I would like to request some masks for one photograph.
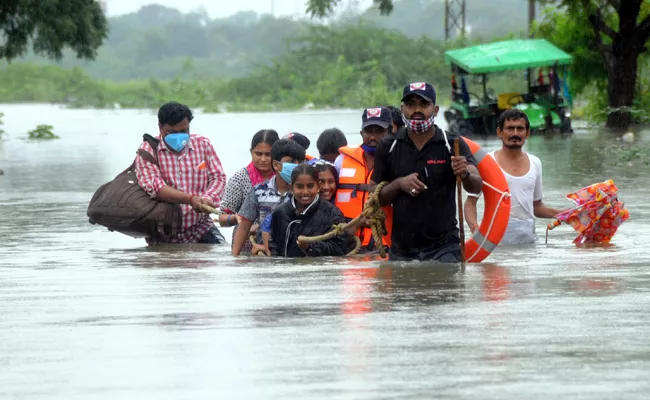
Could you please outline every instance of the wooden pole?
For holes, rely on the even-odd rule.
[[[464,219],[463,211],[462,194],[462,179],[460,175],[456,175],[457,187],[457,198],[458,206],[459,228],[460,242],[461,258],[461,262],[464,263],[466,262],[465,254]],[[459,142],[459,138],[454,139],[454,154],[456,158],[460,156]]]

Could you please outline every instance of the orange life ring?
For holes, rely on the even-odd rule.
[[[467,138],[463,137],[476,161],[478,170],[483,180],[483,195],[485,203],[485,209],[479,230],[469,239],[465,243],[465,253],[467,262],[477,263],[483,261],[496,247],[502,239],[507,227],[511,208],[509,188],[504,174],[494,158],[482,149],[478,144]]]

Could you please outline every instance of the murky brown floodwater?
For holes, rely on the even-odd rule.
[[[558,206],[569,205],[563,195],[585,185],[613,177],[631,214],[608,248],[575,248],[572,229],[564,226],[551,232],[549,245],[543,244],[544,221],[538,221],[541,245],[501,248],[482,264],[460,267],[428,264],[383,264],[356,259],[271,260],[230,257],[228,248],[183,246],[148,249],[143,242],[89,225],[84,211],[94,190],[131,163],[142,132],[156,132],[154,112],[65,110],[50,106],[2,106],[8,137],[0,147],[0,241],[0,398],[116,399],[241,398],[313,399],[350,398],[602,399],[625,398],[647,399],[650,394],[650,206],[650,174],[641,168],[609,167],[606,154],[594,150],[613,139],[603,132],[582,130],[570,137],[532,138],[526,148],[544,161],[545,201]],[[262,128],[309,133],[313,144],[318,132],[334,125],[349,133],[353,144],[358,142],[359,111],[197,116],[192,129],[212,138],[229,175],[248,162],[247,150],[252,133]],[[21,140],[26,131],[41,123],[52,124],[62,140],[38,143]],[[491,151],[498,142],[479,142]]]

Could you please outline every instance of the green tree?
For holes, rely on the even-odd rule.
[[[611,127],[627,127],[632,121],[632,114],[630,110],[634,103],[636,95],[639,57],[648,51],[647,44],[650,39],[650,1],[646,0],[540,0],[542,4],[551,5],[560,11],[551,16],[555,17],[543,23],[542,31],[553,38],[576,56],[577,69],[583,73],[582,82],[586,81],[587,77],[606,82],[608,105],[610,109],[606,124]],[[331,14],[340,0],[308,0],[307,13],[314,17],[323,17]],[[389,14],[393,11],[394,0],[372,0],[382,14]],[[594,53],[600,57],[600,67],[587,69],[587,65],[594,66]],[[556,29],[559,23],[565,30]]]
[[[74,107],[89,107],[157,108],[162,103],[172,99],[206,110],[251,110],[296,109],[312,103],[316,107],[364,107],[396,102],[405,83],[424,80],[436,86],[441,103],[449,98],[451,86],[449,66],[445,65],[443,54],[445,50],[460,44],[453,41],[439,41],[423,36],[416,39],[401,33],[362,23],[356,25],[328,26],[313,25],[305,28],[304,34],[295,36],[288,42],[286,51],[280,56],[267,63],[259,64],[247,76],[228,80],[207,79],[196,71],[203,59],[170,55],[160,62],[172,79],[161,79],[150,73],[147,79],[120,83],[94,79],[83,67],[64,68],[60,66],[17,62],[0,68],[0,102],[47,102],[68,104]],[[510,85],[519,82],[508,74],[490,80],[490,87],[498,91],[510,90]],[[130,65],[145,71],[152,64]],[[395,54],[399,57],[409,62],[395,62]],[[481,43],[472,39],[465,44]],[[152,63],[160,60],[152,56]],[[116,68],[125,65],[111,64]]]
[[[194,67],[187,77],[194,79],[220,79],[242,77],[252,73],[258,65],[269,65],[274,58],[280,57],[288,51],[286,41],[306,34],[314,23],[307,20],[273,16],[252,11],[241,12],[225,18],[211,19],[203,11],[185,12],[151,3],[134,12],[108,18],[109,34],[98,51],[94,62],[77,59],[71,49],[64,49],[62,60],[55,63],[65,69],[80,67],[93,78],[124,82],[152,78],[172,81],[181,71],[186,58],[193,57]],[[377,6],[366,9],[354,7],[355,2],[346,0],[340,3],[351,5],[345,13],[340,12],[330,25],[338,27],[362,24],[367,26],[399,31],[417,42],[422,36],[442,40],[444,36],[444,2],[428,0],[398,0],[389,16],[381,15]],[[468,25],[472,27],[472,38],[478,32],[486,37],[503,36],[512,31],[518,32],[526,29],[526,3],[521,0],[469,0],[467,10]],[[29,51],[20,60],[41,64],[53,64],[52,60]],[[494,20],[508,20],[509,24],[494,24]]]
[[[543,2],[562,9],[565,15],[557,14],[560,18],[568,18],[569,23],[564,23],[576,36],[569,39],[575,42],[573,51],[577,56],[576,63],[586,76],[594,76],[594,72],[607,80],[607,99],[610,110],[607,120],[607,127],[627,127],[632,121],[632,114],[630,110],[635,101],[640,56],[648,51],[647,44],[650,39],[650,2],[646,0],[582,0],[578,1],[568,0],[544,0]],[[600,56],[602,67],[590,71],[582,67],[589,64],[593,65],[594,53]],[[547,31],[551,30],[548,24],[555,24],[552,20],[547,23]]]
[[[579,24],[575,22],[574,17],[564,10],[553,7],[548,7],[543,11],[542,22],[536,28],[534,33],[535,37],[544,38],[574,56],[574,61],[571,67],[572,75],[570,82],[572,93],[579,93],[592,85],[606,93],[607,85],[607,71],[599,53],[589,46],[593,34],[588,24]]]
[[[107,21],[99,3],[95,0],[1,0],[0,8],[0,59],[12,60],[24,54],[31,41],[33,52],[58,60],[63,57],[63,49],[69,47],[76,53],[77,58],[94,59],[97,50],[107,36]]]
[[[445,1],[419,0],[403,0],[394,2],[394,7],[390,15],[382,15],[382,11],[377,7],[371,7],[364,11],[338,9],[339,20],[335,23],[347,23],[356,24],[360,19],[366,23],[391,30],[397,30],[413,38],[424,36],[434,39],[443,40],[445,36],[444,28],[445,8]],[[468,0],[466,6],[466,19],[470,37],[482,36],[487,37],[502,37],[513,33],[515,34],[527,32],[527,11],[528,3],[524,0]],[[495,23],[494,21],[509,21],[504,24]],[[461,35],[453,35],[457,38]]]
[[[322,18],[332,14],[333,10],[340,2],[340,0],[308,0],[307,5],[307,13],[314,17]],[[389,15],[393,10],[393,0],[373,0],[373,4],[378,7],[382,15]]]

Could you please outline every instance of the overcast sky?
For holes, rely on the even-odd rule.
[[[212,18],[226,17],[241,11],[253,10],[259,13],[271,13],[272,3],[276,16],[285,15],[304,15],[305,11],[305,0],[105,0],[107,4],[107,11],[109,16],[119,15],[136,11],[143,6],[149,4],[160,4],[169,7],[176,8],[184,12],[189,12],[202,6]],[[362,5],[372,4],[372,0],[342,0],[340,4],[347,4],[348,1],[355,1]]]

